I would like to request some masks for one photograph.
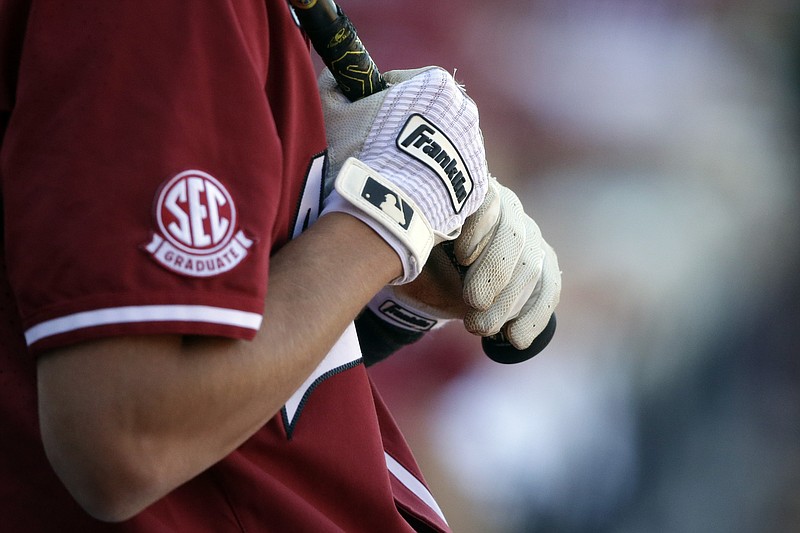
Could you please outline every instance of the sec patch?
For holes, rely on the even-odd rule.
[[[174,176],[163,185],[157,194],[155,205],[155,215],[156,229],[150,242],[145,246],[145,250],[160,264],[173,272],[192,277],[210,277],[232,270],[246,258],[253,243],[237,226],[237,214],[233,198],[221,182],[207,173],[197,170],[187,170]]]

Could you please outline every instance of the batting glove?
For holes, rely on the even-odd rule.
[[[329,161],[329,175],[335,176],[335,190],[328,194],[323,212],[346,212],[368,224],[394,248],[403,263],[403,275],[394,284],[408,283],[418,276],[435,245],[458,236],[466,218],[483,203],[489,180],[482,135],[479,128],[477,107],[451,75],[437,66],[422,69],[384,73],[389,89],[352,103],[340,92],[332,75],[326,69],[320,76],[319,85],[326,125]]]
[[[463,298],[471,308],[464,318],[465,328],[472,333],[482,336],[494,335],[502,329],[506,337],[516,349],[526,349],[546,326],[560,299],[561,275],[556,254],[552,248],[543,238],[539,227],[525,212],[518,197],[514,192],[494,181],[492,185],[493,192],[477,212],[465,224],[461,236],[454,244],[454,256],[460,265],[468,266],[463,282]]]
[[[515,193],[492,179],[484,201],[475,213],[467,219],[458,238],[434,248],[420,281],[400,287],[387,287],[373,299],[369,306],[370,310],[385,321],[406,330],[424,332],[454,318],[463,318],[465,329],[482,337],[493,335],[502,330],[511,344],[519,350],[527,349],[546,326],[560,299],[561,274],[555,252],[543,238],[538,226],[525,212]],[[431,289],[431,282],[438,290]],[[420,287],[422,281],[428,286]]]

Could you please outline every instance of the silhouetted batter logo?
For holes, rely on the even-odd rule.
[[[156,202],[155,215],[158,230],[145,248],[159,263],[171,270],[181,274],[198,277],[210,277],[231,270],[244,259],[253,243],[242,231],[236,231],[237,215],[233,199],[225,187],[211,175],[197,170],[187,170],[171,178],[161,189]]]
[[[409,227],[414,215],[414,210],[391,190],[370,177],[368,177],[361,192],[361,196],[390,217],[401,227],[406,231]]]

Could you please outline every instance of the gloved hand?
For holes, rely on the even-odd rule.
[[[552,248],[543,238],[539,227],[525,212],[516,194],[509,189],[495,182],[498,200],[490,199],[491,204],[499,203],[499,211],[495,217],[495,208],[491,205],[470,218],[462,230],[462,237],[455,243],[454,254],[460,265],[469,265],[464,278],[464,300],[471,308],[464,318],[465,328],[472,333],[482,336],[494,335],[502,329],[506,337],[514,347],[521,350],[527,348],[546,326],[560,299],[561,275],[556,254]]]
[[[466,221],[458,239],[435,247],[420,279],[408,285],[385,288],[370,305],[371,310],[380,316],[381,305],[388,309],[386,301],[394,302],[403,311],[391,310],[394,317],[382,313],[382,318],[412,331],[415,324],[431,327],[449,319],[462,318],[466,329],[479,336],[493,335],[501,330],[514,347],[521,350],[526,349],[546,326],[560,299],[561,276],[555,251],[544,240],[537,225],[525,212],[516,194],[492,179],[483,204]],[[418,317],[401,322],[396,317]]]
[[[367,223],[393,247],[402,261],[404,273],[394,284],[408,283],[419,275],[434,245],[457,237],[464,222],[483,202],[489,179],[476,106],[449,73],[436,66],[422,69],[384,73],[389,89],[352,103],[340,92],[332,75],[326,70],[320,75],[319,82],[329,148],[329,176],[335,176],[335,191],[328,190],[323,213],[338,211],[349,213]]]

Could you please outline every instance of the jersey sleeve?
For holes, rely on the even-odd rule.
[[[169,333],[219,335],[251,339],[261,324],[271,248],[282,185],[282,146],[264,88],[268,69],[268,25],[264,2],[178,2],[120,0],[113,2],[40,2],[31,9],[20,64],[14,105],[2,148],[2,183],[8,272],[29,347],[34,352],[71,342],[109,335]]]

